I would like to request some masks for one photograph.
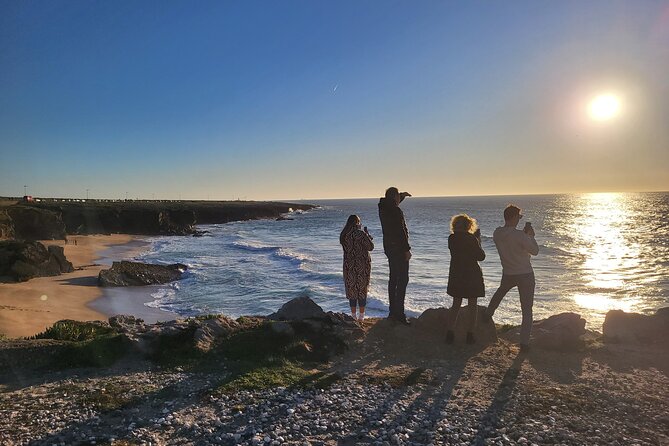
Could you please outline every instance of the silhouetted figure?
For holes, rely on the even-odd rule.
[[[514,287],[518,287],[522,313],[522,321],[520,335],[520,341],[521,351],[527,351],[529,347],[533,316],[532,311],[535,288],[535,277],[530,261],[530,256],[538,254],[539,249],[535,238],[535,233],[530,223],[526,223],[524,230],[515,229],[522,217],[521,209],[514,205],[508,205],[504,211],[505,226],[496,228],[493,235],[493,239],[498,250],[503,269],[503,273],[500,286],[494,294],[487,308],[486,313],[488,317],[492,318],[503,297]]]
[[[482,272],[478,262],[485,260],[485,255],[480,243],[480,231],[477,226],[476,220],[465,214],[461,214],[453,217],[451,221],[451,233],[448,239],[448,245],[451,257],[447,290],[447,294],[453,297],[453,303],[448,315],[446,342],[452,344],[455,336],[453,331],[463,299],[468,299],[468,310],[470,314],[470,322],[467,332],[466,343],[471,344],[475,343],[474,333],[477,320],[477,298],[485,296],[485,290]]]
[[[340,235],[340,242],[343,248],[344,253],[343,266],[343,273],[347,298],[348,298],[351,310],[351,315],[358,320],[363,321],[364,317],[371,272],[371,258],[369,252],[374,249],[373,238],[368,232],[366,226],[362,230],[360,219],[357,215],[350,215],[346,224]],[[356,317],[356,306],[359,310],[359,317]]]
[[[409,324],[405,312],[405,297],[409,276],[409,261],[411,257],[411,249],[408,239],[408,231],[402,210],[399,208],[399,204],[410,194],[406,192],[400,193],[396,187],[386,189],[385,197],[380,199],[378,206],[383,233],[383,239],[384,251],[388,259],[390,268],[388,288],[390,310],[389,318],[407,325]]]

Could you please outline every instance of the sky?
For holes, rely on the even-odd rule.
[[[391,185],[419,196],[442,196],[669,190],[669,3],[665,1],[408,1],[156,1],[0,0],[0,195],[62,197],[170,199],[296,199],[378,197]],[[599,94],[613,94],[621,110],[614,118],[598,122],[587,113],[590,102]]]

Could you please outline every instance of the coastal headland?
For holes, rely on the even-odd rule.
[[[129,259],[141,252],[141,235],[172,235],[177,236],[198,235],[197,224],[214,224],[261,218],[277,218],[292,210],[308,210],[315,206],[307,204],[233,201],[223,202],[197,201],[117,201],[42,199],[38,202],[13,199],[0,199],[0,239],[39,240],[46,246],[57,245],[63,247],[65,256],[74,266],[75,272],[51,277],[37,277],[22,283],[0,283],[0,334],[9,337],[31,336],[44,330],[55,322],[62,319],[89,320],[103,320],[112,315],[107,313],[126,312],[158,320],[172,319],[175,314],[148,309],[140,303],[124,300],[128,305],[109,305],[103,302],[90,306],[103,294],[97,285],[97,276],[104,267],[97,262],[104,253],[113,260]]]

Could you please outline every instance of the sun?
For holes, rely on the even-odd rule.
[[[620,101],[618,97],[612,94],[604,94],[596,97],[589,103],[589,113],[591,118],[598,121],[606,121],[616,117],[620,112]]]

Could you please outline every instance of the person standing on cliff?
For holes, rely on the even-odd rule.
[[[409,235],[403,212],[399,205],[405,198],[412,196],[407,192],[401,192],[395,187],[391,187],[386,190],[385,195],[378,203],[379,215],[382,227],[384,251],[388,259],[390,272],[388,286],[389,308],[389,318],[409,326],[405,311],[405,297],[409,276],[409,261],[411,257],[411,248],[409,244]]]
[[[517,286],[520,298],[522,317],[520,336],[520,352],[528,352],[533,319],[533,302],[535,290],[535,277],[530,261],[530,256],[537,256],[539,250],[534,230],[528,221],[522,231],[516,228],[523,216],[519,207],[510,204],[504,210],[505,225],[496,229],[493,234],[493,239],[498,251],[502,265],[502,279],[499,287],[493,296],[486,310],[486,317],[492,318],[502,299],[513,288]]]
[[[362,227],[360,218],[356,215],[350,215],[344,228],[340,234],[340,242],[342,246],[344,255],[343,262],[343,272],[346,295],[349,301],[352,317],[360,321],[364,321],[365,310],[371,274],[371,260],[370,251],[374,250],[373,238],[369,233],[366,226]],[[359,316],[356,316],[356,306],[359,311]]]

